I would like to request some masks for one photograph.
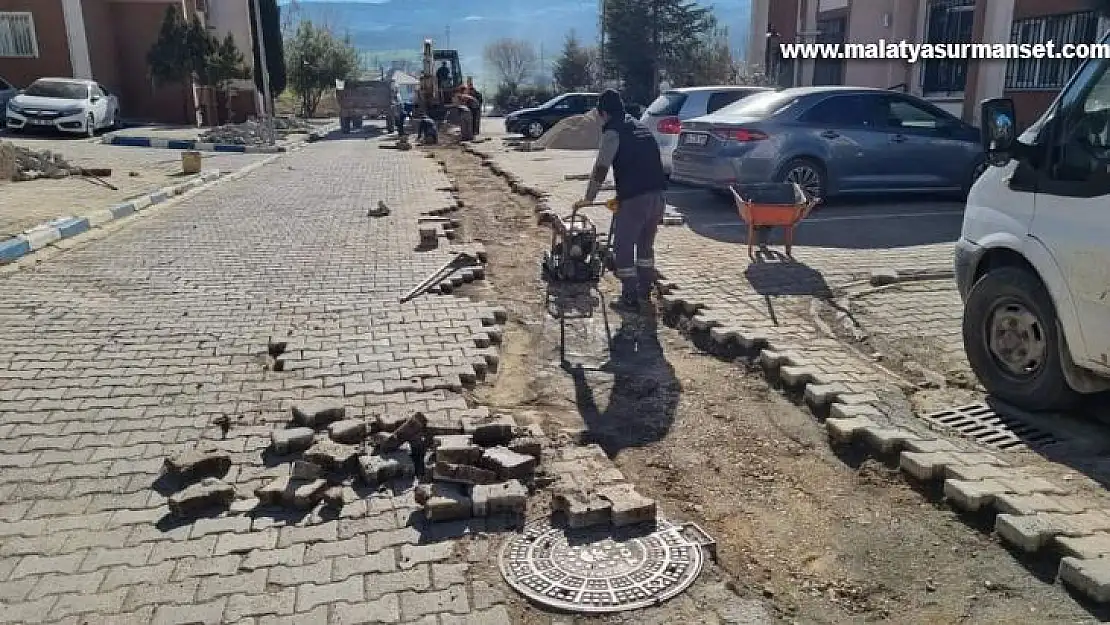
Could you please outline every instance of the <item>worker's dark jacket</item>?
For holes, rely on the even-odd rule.
[[[612,119],[603,127],[603,131],[616,130],[619,135],[619,147],[612,167],[615,181],[617,200],[627,200],[651,192],[664,191],[667,186],[665,173],[661,161],[659,146],[649,128],[631,116],[625,115],[624,119]]]

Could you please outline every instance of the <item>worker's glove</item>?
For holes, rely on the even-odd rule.
[[[580,199],[573,204],[573,208],[577,210],[585,207],[591,204],[591,202],[585,199]]]
[[[616,198],[612,198],[606,201],[606,206],[611,212],[616,213],[620,204]]]

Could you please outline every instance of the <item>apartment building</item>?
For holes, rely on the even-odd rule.
[[[1092,0],[752,0],[752,38],[747,57],[763,64],[782,86],[838,84],[901,89],[920,96],[969,121],[977,122],[979,101],[1004,95],[1015,99],[1022,128],[1033,122],[1045,109],[1080,62],[1076,60],[1036,59],[1001,61],[931,60],[911,64],[898,60],[825,60],[787,61],[777,54],[778,41],[839,43],[907,40],[926,43],[1040,43],[1052,40],[1058,44],[1096,41],[1109,25],[1095,8],[1103,3]]]
[[[198,17],[221,38],[230,32],[249,63],[253,43],[249,16],[250,0],[0,0],[0,76],[18,86],[25,86],[39,77],[70,77],[95,79],[120,98],[122,116],[127,118],[164,122],[192,123],[204,96],[192,85],[155,86],[150,79],[146,59],[147,52],[156,41],[167,7],[173,6]],[[258,97],[252,80],[234,83],[231,107],[239,118],[255,114]]]

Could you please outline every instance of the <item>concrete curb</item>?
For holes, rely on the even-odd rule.
[[[939,487],[946,502],[954,509],[977,516],[988,516],[1000,541],[1015,551],[1058,559],[1057,579],[1093,603],[1110,604],[1110,505],[1083,497],[1075,488],[1062,487],[1023,467],[1013,465],[969,441],[929,435],[924,423],[922,433],[889,424],[884,410],[889,408],[878,394],[882,389],[851,392],[822,371],[805,359],[805,347],[780,341],[775,331],[739,324],[723,311],[723,315],[683,295],[680,286],[660,276],[663,303],[667,317],[685,319],[690,336],[707,339],[709,353],[732,358],[741,353],[760,365],[770,385],[779,384],[799,395],[818,420],[824,422],[831,446],[859,445],[878,458],[894,461],[909,482]],[[877,272],[879,279],[892,278],[897,282],[947,277],[945,270],[918,272]],[[494,163],[493,156],[474,150],[492,171],[510,180],[516,177]],[[546,193],[534,188],[515,190],[519,193]],[[821,352],[825,361],[836,357],[835,353]]]
[[[801,396],[814,415],[824,422],[831,445],[860,445],[875,457],[895,462],[910,483],[926,484],[938,489],[951,507],[966,514],[991,517],[995,533],[1004,544],[1016,551],[1050,557],[1063,556],[1058,563],[1058,580],[1095,603],[1110,603],[1110,508],[1077,493],[1075,488],[1061,487],[1024,467],[1012,466],[1000,457],[973,443],[920,433],[885,423],[884,402],[872,393],[850,393],[828,379],[792,346],[778,346],[765,331],[728,325],[701,304],[685,300],[678,286],[670,283],[662,299],[669,311],[687,320],[692,334],[702,334],[714,345],[708,351],[733,355],[738,350],[755,357],[769,382],[780,385]]]
[[[192,140],[163,139],[147,137],[117,136],[105,136],[101,142],[108,145],[132,147],[163,148],[181,150],[191,150],[226,153],[269,154],[287,151],[285,146],[255,146],[209,143]]]

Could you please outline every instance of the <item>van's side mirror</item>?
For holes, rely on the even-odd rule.
[[[981,140],[984,148],[988,155],[1008,155],[1016,142],[1016,119],[1015,108],[1013,100],[1008,98],[994,98],[986,100],[981,103]]]

